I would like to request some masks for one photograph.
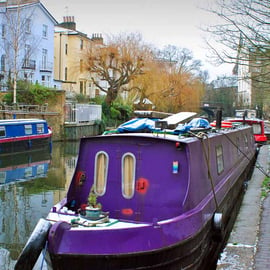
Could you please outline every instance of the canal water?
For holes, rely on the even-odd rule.
[[[79,142],[54,142],[52,152],[36,152],[0,157],[0,270],[12,270],[19,255],[36,225],[39,219],[46,216],[52,206],[63,198],[66,193],[74,171],[77,159],[79,146]],[[42,267],[43,263],[41,256],[34,269],[46,269],[46,266]]]

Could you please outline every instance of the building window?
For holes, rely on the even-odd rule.
[[[94,183],[94,190],[96,194],[100,196],[104,194],[106,189],[107,178],[109,159],[108,154],[102,151],[100,152],[98,152],[95,157],[95,164]]]
[[[65,68],[65,81],[67,81],[68,75],[68,70],[66,66]]]
[[[83,81],[78,82],[80,83],[80,94],[84,94],[85,96],[86,92],[86,83],[87,82]]]
[[[223,150],[222,145],[220,145],[216,147],[216,154],[217,166],[217,170],[218,174],[221,174],[223,172],[224,168],[223,152]]]
[[[6,34],[6,27],[3,23],[1,26],[1,34],[2,38],[5,38]]]
[[[83,72],[83,61],[84,60],[80,59],[80,72]]]
[[[29,60],[30,58],[31,46],[29,44],[25,44],[25,60]]]
[[[81,38],[80,43],[80,49],[83,50],[83,40]]]
[[[47,25],[43,25],[42,30],[42,36],[43,38],[47,38],[48,34],[48,26]]]
[[[31,33],[31,19],[29,18],[28,17],[25,21],[25,32],[27,33]]]
[[[68,52],[68,44],[65,44],[65,53],[67,56]]]
[[[46,49],[42,49],[42,69],[46,69],[47,68],[47,64],[48,50]]]
[[[133,197],[135,188],[135,176],[136,160],[135,156],[131,153],[126,153],[122,158],[122,193],[125,198],[129,199]]]
[[[1,70],[3,73],[6,69],[6,57],[7,56],[3,55],[1,57]]]
[[[80,81],[80,94],[83,94],[83,81]]]

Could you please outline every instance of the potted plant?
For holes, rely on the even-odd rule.
[[[88,198],[88,204],[85,209],[86,215],[88,218],[97,219],[100,217],[102,208],[101,204],[97,202],[97,197],[99,196],[95,193],[94,188],[94,184],[91,188]]]

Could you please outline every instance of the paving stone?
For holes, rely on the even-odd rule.
[[[245,195],[236,221],[227,244],[217,264],[217,270],[263,270],[270,269],[270,195],[262,201],[261,194],[261,185],[266,176],[259,168],[255,168],[249,183],[247,191]],[[257,162],[265,172],[268,172],[270,167],[269,164],[269,146],[267,145],[261,147],[258,157]]]

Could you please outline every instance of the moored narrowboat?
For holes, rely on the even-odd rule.
[[[5,154],[15,153],[36,150],[46,149],[51,148],[52,131],[48,126],[46,121],[42,119],[9,119],[5,120],[0,120],[0,155]]]
[[[267,140],[267,136],[265,133],[265,125],[263,120],[255,118],[231,118],[227,120],[233,124],[233,125],[242,124],[250,125],[252,127],[255,140],[255,141],[258,145],[259,146],[266,144],[268,139]]]
[[[242,126],[236,129],[216,130],[212,131],[209,126],[190,128],[183,133],[178,129],[170,131],[157,128],[149,133],[144,132],[118,133],[81,139],[77,165],[66,197],[53,207],[45,220],[41,220],[18,260],[15,269],[24,269],[26,263],[31,263],[28,255],[35,249],[35,236],[38,235],[40,244],[45,246],[47,266],[52,269],[112,269],[116,270],[125,269],[215,269],[217,258],[232,227],[243,197],[244,185],[256,155],[256,147],[252,131],[250,126]],[[166,117],[162,122],[162,127],[166,121]],[[39,229],[43,233],[36,233]]]

